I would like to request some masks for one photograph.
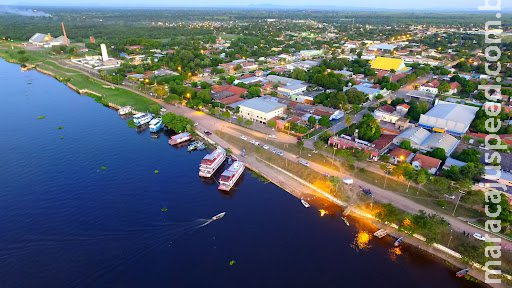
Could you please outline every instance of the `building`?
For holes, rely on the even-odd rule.
[[[279,86],[277,90],[278,94],[289,97],[300,94],[304,92],[306,92],[308,86],[301,83],[290,83],[290,84],[280,87]]]
[[[373,101],[376,96],[380,94],[384,96],[388,94],[389,93],[386,89],[382,90],[377,88],[374,88],[372,84],[368,83],[364,83],[362,84],[356,85],[352,87],[345,87],[344,90],[345,91],[352,89],[355,89],[368,95],[370,101]]]
[[[267,124],[268,121],[273,118],[282,116],[286,109],[286,105],[276,102],[274,98],[268,97],[259,97],[244,101],[238,105],[240,110],[239,115],[244,118],[258,123]]]
[[[396,145],[400,145],[404,141],[408,140],[411,144],[412,148],[427,152],[427,151],[431,151],[436,148],[440,148],[444,149],[447,155],[451,155],[456,148],[459,143],[458,139],[448,134],[438,133],[431,133],[425,129],[418,127],[413,127],[404,131],[399,135],[393,141]]]
[[[372,61],[371,66],[372,69],[389,71],[393,70],[397,72],[399,72],[407,70],[407,68],[404,63],[402,59],[395,58],[381,57],[377,57],[376,59]]]
[[[459,167],[459,168],[463,167],[468,164],[467,163],[460,161],[450,157],[449,156],[446,160],[444,165],[443,166],[443,170],[447,170],[451,168],[453,166]]]
[[[404,116],[407,114],[410,108],[411,107],[407,104],[403,103],[396,106],[396,112],[403,117]]]
[[[319,57],[323,55],[323,51],[321,50],[303,50],[299,52],[298,55],[301,59],[311,59],[317,57]]]
[[[399,147],[394,148],[389,154],[391,158],[390,162],[396,165],[405,162],[410,163],[412,160],[415,154],[413,152],[403,149]]]
[[[422,127],[426,129],[430,129],[436,132],[447,133],[458,136],[461,136],[466,133],[480,108],[476,107],[459,104],[442,101],[437,101],[435,106],[425,114],[421,115],[419,123],[419,127]]]
[[[438,80],[434,80],[434,81],[427,83],[424,84],[420,86],[419,91],[425,92],[433,94],[439,94],[439,89],[440,83]]]
[[[414,100],[415,101],[424,101],[429,103],[433,103],[436,97],[436,94],[431,93],[423,91],[413,90],[406,94],[406,101],[410,102],[410,101]]]
[[[427,170],[430,174],[435,175],[440,167],[441,163],[441,160],[434,158],[433,158],[419,153],[417,154],[416,154],[411,163],[414,168],[414,169],[418,170],[422,169],[422,168]]]
[[[247,89],[235,86],[229,85],[220,86],[215,84],[212,88],[212,98],[216,101],[221,103],[225,105],[229,105],[245,100],[241,97],[247,93]]]
[[[396,49],[397,46],[395,45],[383,43],[379,44],[377,44],[369,47],[368,49],[371,51],[378,51],[387,52],[391,52]]]
[[[37,46],[48,47],[59,46],[68,44],[67,43],[67,39],[63,36],[62,36],[55,38],[52,37],[51,34],[36,33],[29,39],[29,43]]]
[[[107,49],[105,44],[101,43],[103,44],[100,44],[102,59],[104,62],[109,60]]]
[[[395,124],[402,116],[395,109],[395,108],[389,105],[385,105],[376,109],[373,114],[374,114],[375,119],[379,121],[387,122]]]

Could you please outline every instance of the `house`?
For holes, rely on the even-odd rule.
[[[425,114],[420,116],[419,127],[432,130],[436,132],[447,133],[458,136],[461,136],[466,133],[475,117],[479,108],[477,107],[470,106],[442,101],[437,101],[435,106]]]
[[[407,114],[410,108],[411,107],[407,104],[403,103],[396,106],[396,112],[403,117],[404,116]]]
[[[376,161],[379,155],[379,151],[375,149],[373,144],[360,140],[354,140],[350,137],[345,135],[333,136],[329,139],[328,145],[332,146],[336,149],[350,149],[354,150],[355,149],[362,150],[369,154],[369,158]]]
[[[411,126],[410,121],[408,118],[399,118],[395,124],[395,129],[399,130],[400,131],[404,130],[410,127]]]
[[[369,47],[368,50],[373,51],[390,52],[392,52],[397,46],[395,45],[383,43],[379,44],[377,44]]]
[[[257,97],[244,101],[238,105],[239,109],[239,115],[244,118],[258,123],[266,124],[270,119],[284,115],[287,105],[279,103],[274,98],[270,97]]]
[[[391,158],[391,163],[395,164],[396,165],[400,163],[405,162],[410,163],[412,160],[415,154],[413,152],[403,149],[399,147],[394,148],[389,154]]]
[[[376,109],[373,114],[374,114],[375,119],[379,121],[387,122],[395,124],[401,117],[403,116],[396,112],[396,111],[394,107],[389,105],[385,105]]]
[[[370,101],[373,101],[376,96],[380,94],[381,95],[386,95],[389,93],[386,89],[382,90],[377,88],[372,88],[373,85],[369,83],[362,83],[364,84],[359,84],[352,87],[345,87],[344,90],[345,91],[352,89],[355,89],[368,95]]]
[[[407,70],[407,68],[404,63],[402,59],[395,58],[381,57],[377,57],[376,59],[371,62],[371,68],[377,70],[393,71],[399,72]]]
[[[396,136],[394,135],[390,135],[382,134],[380,138],[371,143],[373,147],[378,153],[379,155],[383,155],[393,143],[393,141]]]
[[[434,81],[427,83],[424,84],[420,86],[419,91],[425,92],[433,94],[439,94],[439,89],[440,83],[438,80],[434,80]]]
[[[453,158],[449,157],[450,158],[447,158],[444,165],[443,166],[443,170],[447,170],[451,168],[453,166],[459,167],[459,168],[463,167],[468,164],[467,163],[457,160]]]
[[[461,85],[457,82],[453,82],[451,83],[450,84],[450,90],[445,94],[450,95],[451,95],[455,94],[459,92],[461,88]]]
[[[321,50],[303,50],[298,53],[298,57],[299,57],[302,59],[311,59],[317,57],[319,57],[323,55],[323,51]]]
[[[419,153],[417,154],[416,154],[411,163],[414,169],[418,170],[422,169],[426,169],[430,174],[435,175],[440,167],[441,163],[441,160],[434,158],[433,158]]]
[[[223,86],[215,85],[211,87],[212,93],[212,98],[216,101],[221,103],[225,105],[229,105],[245,100],[241,97],[247,93],[247,89],[231,85],[225,85]]]

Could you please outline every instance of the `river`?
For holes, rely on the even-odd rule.
[[[167,134],[155,139],[151,138],[148,131],[138,133],[113,111],[102,106],[89,97],[79,95],[51,77],[33,71],[21,72],[19,66],[0,61],[1,101],[0,110],[4,123],[0,139],[0,288],[77,287],[341,287],[424,287],[428,288],[481,287],[473,283],[454,278],[454,272],[438,261],[406,247],[398,251],[391,251],[393,240],[371,239],[368,244],[355,241],[365,228],[354,224],[348,227],[336,217],[329,216],[321,217],[317,209],[303,207],[298,199],[270,183],[265,183],[247,171],[232,193],[220,193],[215,182],[201,180],[197,175],[199,162],[207,151],[189,153],[184,149],[171,148],[167,143]],[[224,211],[228,213],[224,218],[209,224],[204,220]]]

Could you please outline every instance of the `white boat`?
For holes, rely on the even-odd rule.
[[[302,199],[301,198],[301,202],[304,207],[309,208],[310,206],[310,204],[304,200]]]
[[[171,145],[176,145],[187,141],[191,139],[192,137],[190,133],[186,132],[185,132],[183,133],[182,133],[172,136],[168,142]]]
[[[388,234],[388,232],[386,230],[382,229],[380,229],[380,230],[374,233],[374,236],[378,237],[379,239],[382,238]]]
[[[149,122],[149,126],[150,132],[156,133],[157,132],[163,128],[163,123],[161,118],[155,118]]]
[[[220,219],[224,217],[226,213],[227,212],[223,212],[221,213],[220,213],[212,217],[211,220],[215,221]]]
[[[220,178],[219,183],[220,183],[218,189],[221,190],[226,191],[230,191],[245,170],[245,165],[244,163],[239,161],[235,161],[228,169],[223,172]]]
[[[399,238],[394,242],[394,246],[396,247],[400,246],[403,241],[403,238],[401,237]]]
[[[118,111],[118,114],[122,116],[133,112],[133,107],[129,106],[123,106],[125,107],[121,107]]]
[[[136,126],[140,126],[144,125],[148,123],[153,119],[153,115],[149,113],[140,113],[138,114],[137,114],[133,117],[134,123]]]
[[[197,149],[201,146],[205,144],[204,143],[200,141],[195,141],[191,143],[190,143],[187,148],[188,151],[190,152]]]
[[[202,159],[199,171],[199,176],[204,177],[210,177],[214,174],[224,161],[226,158],[226,152],[223,148],[219,147],[211,153],[207,155]]]
[[[341,218],[345,223],[347,226],[350,226],[350,224],[346,218],[345,217],[341,217]]]

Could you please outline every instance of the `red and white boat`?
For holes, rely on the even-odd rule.
[[[222,164],[226,158],[226,152],[223,148],[219,147],[218,148],[203,158],[199,169],[199,176],[202,177],[211,177]]]
[[[245,169],[245,165],[244,163],[239,161],[235,161],[228,169],[223,172],[219,180],[220,184],[218,188],[220,190],[226,191],[230,191],[242,174]]]
[[[191,139],[192,137],[190,133],[186,132],[182,133],[172,136],[168,142],[171,145],[177,145],[181,143],[183,143]]]

